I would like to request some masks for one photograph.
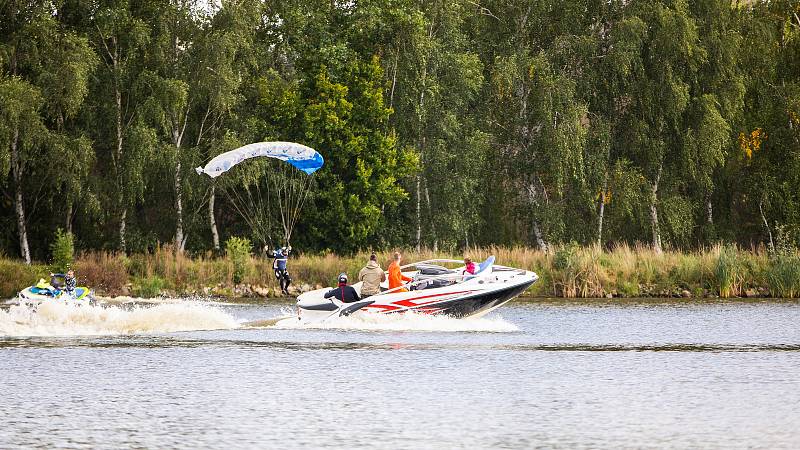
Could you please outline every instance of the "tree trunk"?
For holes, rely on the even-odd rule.
[[[764,200],[763,195],[759,202],[759,208],[760,214],[766,229],[768,233],[769,240],[768,245],[769,243],[769,249],[771,253],[774,253],[775,249],[773,237],[765,215],[763,209],[763,204]]]
[[[651,198],[650,211],[652,234],[652,240],[653,250],[658,254],[662,254],[662,245],[658,219],[657,204],[657,195],[658,187],[663,168],[663,162],[659,167],[659,168],[651,189]]]
[[[123,140],[122,105],[121,93],[119,89],[116,85],[117,82],[115,78],[115,95],[116,117],[116,147],[115,151],[112,155],[112,161],[117,181],[118,197],[118,205],[121,209],[120,215],[119,234],[120,250],[124,253],[126,250],[126,239],[125,235],[126,227],[127,205],[124,190],[122,172],[120,165],[122,164]],[[115,69],[117,64],[115,59],[114,64]]]
[[[212,185],[210,193],[209,201],[208,210],[209,223],[212,235],[213,248],[218,251],[220,247],[219,239],[219,235],[216,224],[214,211],[215,205],[215,187],[216,186]]]
[[[15,127],[11,144],[11,161],[15,190],[15,201],[18,231],[20,244],[21,256],[25,260],[26,264],[31,265],[31,260],[30,251],[28,242],[22,188],[22,165],[20,159],[18,146],[19,140],[19,130]]]
[[[606,194],[608,187],[608,173],[606,172],[604,179],[603,189],[600,195],[600,201],[598,217],[597,242],[597,246],[602,249],[602,237],[604,217],[604,212],[606,200]]]
[[[126,225],[127,209],[124,205],[120,217],[119,228],[120,244],[120,248],[123,253],[126,251]]]
[[[176,220],[176,225],[175,244],[177,252],[182,253],[184,250],[186,240],[184,235],[183,222],[182,179],[181,166],[182,168],[181,157],[181,144],[187,121],[186,117],[184,114],[182,127],[178,127],[177,122],[173,121],[174,125],[172,129],[172,133],[173,143],[176,149],[176,160],[174,180],[175,194]],[[188,115],[188,105],[186,112]]]
[[[177,221],[175,240],[176,250],[179,252],[183,252],[185,243],[184,239],[183,222],[183,214],[181,176],[181,165],[179,148],[178,146],[178,151],[176,165],[174,183],[175,181],[176,207],[176,223]]]
[[[416,181],[416,220],[417,224],[416,235],[416,249],[419,253],[421,249],[421,176],[417,174]]]
[[[71,198],[67,194],[66,207],[66,213],[65,228],[67,233],[72,233],[72,222],[73,206],[73,202]]]
[[[539,226],[538,221],[534,218],[532,221],[532,228],[534,236],[538,246],[544,253],[548,253],[548,245],[545,240]]]
[[[549,247],[540,228],[538,221],[535,217],[531,217],[531,226],[534,237],[539,248],[546,253],[549,251]],[[538,191],[535,183],[536,179],[532,179],[527,187],[528,200],[532,206],[532,210],[537,210],[539,205],[538,200]]]
[[[705,203],[706,220],[707,225],[713,225],[713,208],[711,200],[711,195],[707,193]]]

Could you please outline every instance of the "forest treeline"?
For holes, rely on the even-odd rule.
[[[236,182],[219,185],[192,170],[216,155],[247,143],[268,140],[295,141],[315,148],[326,158],[292,237],[292,246],[311,251],[417,246],[448,249],[479,245],[530,245],[545,249],[556,243],[600,244],[645,242],[655,248],[693,249],[721,241],[769,246],[796,244],[800,233],[800,5],[797,1],[663,0],[653,1],[411,0],[243,0],[215,2],[196,0],[7,0],[0,4],[0,251],[28,260],[48,258],[48,246],[58,227],[74,234],[78,248],[139,252],[166,242],[194,252],[216,248],[230,236],[253,236],[229,199]]]

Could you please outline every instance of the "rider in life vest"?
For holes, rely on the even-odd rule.
[[[50,286],[52,289],[52,295],[56,295],[59,291],[63,291],[70,295],[73,295],[77,284],[74,272],[71,268],[66,274],[58,273],[51,273]]]
[[[388,266],[389,290],[403,286],[403,281],[412,281],[412,279],[402,274],[400,267],[401,255],[399,252],[395,252],[394,254],[392,263]],[[395,291],[396,292],[406,292],[408,289],[402,288]]]
[[[287,262],[289,254],[291,251],[291,247],[283,247],[274,251],[271,257],[274,258],[272,266],[275,276],[279,283],[281,290],[284,295],[289,295],[288,288],[291,283],[291,279],[288,273],[287,266]]]

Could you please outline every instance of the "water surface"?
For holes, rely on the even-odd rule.
[[[52,308],[30,316],[14,309],[0,310],[0,412],[4,417],[0,435],[0,448],[60,447],[107,448],[291,447],[384,448],[644,448],[797,448],[800,444],[800,303],[777,301],[656,301],[592,302],[538,301],[514,303],[481,320],[394,316],[380,320],[349,319],[333,327],[305,330],[289,319],[270,325],[288,310],[288,304],[213,305],[190,303],[87,309]]]

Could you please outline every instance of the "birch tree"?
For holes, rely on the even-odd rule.
[[[145,21],[133,15],[127,2],[123,1],[110,6],[98,6],[93,13],[92,29],[89,33],[102,63],[100,70],[95,101],[103,111],[108,111],[111,121],[97,120],[101,127],[110,129],[108,134],[100,134],[102,138],[110,137],[103,147],[108,149],[107,154],[114,182],[108,186],[113,205],[110,209],[116,210],[119,249],[126,251],[126,232],[129,208],[143,192],[143,161],[149,151],[148,139],[140,139],[148,135],[148,130],[142,128],[138,115],[145,98],[136,89],[143,67],[142,53],[149,40],[150,30]],[[135,142],[127,142],[130,136]]]

